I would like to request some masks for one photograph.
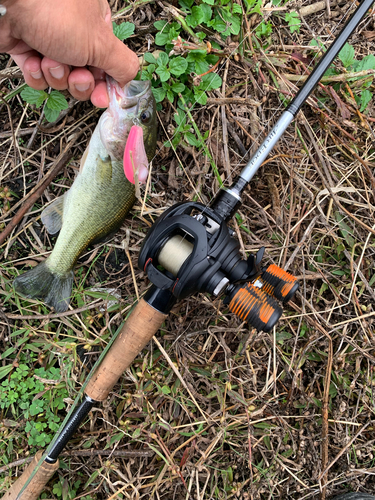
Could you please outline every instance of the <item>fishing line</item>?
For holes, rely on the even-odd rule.
[[[229,55],[223,58],[223,62],[219,65],[217,73],[218,74],[223,71],[227,60],[234,54],[251,35],[253,35],[256,30],[264,21],[264,19],[261,19],[257,26],[254,27],[252,31],[248,32],[244,37],[242,41],[232,51]],[[351,13],[352,8],[349,8],[346,13],[344,17],[339,21],[335,27],[331,32],[328,39],[326,40],[326,44],[332,39],[335,33],[340,26],[346,19]],[[308,70],[323,51],[323,47],[319,47],[319,49],[311,60],[309,64],[306,69]],[[272,116],[268,119],[268,123],[278,114],[283,105],[281,102],[274,112]],[[174,134],[172,135],[171,139],[173,139],[180,129],[181,125],[179,125],[175,130]],[[191,113],[199,103],[195,102],[190,110]],[[154,159],[162,150],[160,147],[159,149],[155,154]],[[262,133],[261,131],[256,138],[257,143],[260,136],[261,138]],[[250,147],[246,155],[243,156],[241,160],[243,160],[249,154]],[[208,82],[206,87],[203,92],[206,92],[208,88],[210,83]],[[232,173],[235,168],[240,164],[238,162],[232,169]],[[296,83],[296,85],[301,82],[299,79]],[[355,6],[355,2],[352,2],[352,6]],[[301,75],[302,78],[305,75]]]
[[[327,41],[328,43],[339,28],[342,22],[346,21],[346,18],[350,16],[353,10],[349,8],[346,14],[335,27],[332,31],[329,38]],[[306,69],[308,70],[312,65],[318,56],[322,53],[324,47],[320,47],[320,50],[316,53]],[[247,156],[252,146],[251,145],[246,154],[242,157],[240,161],[235,164],[231,169],[232,174],[238,166]],[[268,120],[269,124],[279,112],[283,105],[281,102],[278,107],[272,115]],[[263,135],[261,131],[255,139],[259,145],[258,139]],[[318,104],[322,104],[320,98],[316,97]],[[296,83],[296,86],[300,82],[300,78]],[[216,192],[214,196],[217,194],[220,189],[220,187]],[[352,5],[356,5],[353,2]],[[227,178],[224,182],[227,182]],[[243,43],[245,39],[244,40],[240,43]],[[206,209],[208,204],[206,204]],[[234,53],[232,52],[231,56]],[[371,132],[372,130],[370,126]],[[202,213],[204,213],[204,209]],[[324,104],[323,105],[325,108]]]
[[[329,42],[339,28],[342,22],[345,22],[347,18],[351,15],[353,9],[348,9],[345,16],[344,16],[331,32],[329,38],[326,43]],[[229,58],[238,48],[254,31],[258,27],[255,27],[252,31],[247,34],[242,41],[223,62],[218,72],[222,70],[226,64]],[[308,70],[312,65],[316,59],[316,58],[320,56],[323,50],[323,46],[319,49],[310,62],[306,69]],[[252,144],[245,155],[231,168],[230,172],[233,173],[236,169],[239,164],[245,159],[249,152],[253,144]],[[277,115],[284,104],[282,101],[267,122],[270,123],[276,115]],[[206,203],[205,207],[201,211],[202,215],[204,214],[210,203]],[[258,140],[261,135],[263,135],[263,132],[260,132],[254,141],[259,144]],[[180,130],[178,126],[175,132],[172,137]],[[316,98],[318,104],[321,104],[321,100],[318,98]],[[301,79],[300,79],[295,83],[298,84]],[[227,178],[224,183],[228,181]],[[261,24],[259,22],[258,26]],[[181,245],[183,242],[181,240]]]

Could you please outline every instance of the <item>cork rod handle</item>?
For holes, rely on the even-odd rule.
[[[91,378],[86,388],[85,392],[87,396],[96,401],[104,401],[122,374],[130,365],[135,358],[151,339],[161,326],[167,315],[158,311],[151,306],[142,298],[125,323],[121,331],[104,359],[96,371]]]
[[[29,484],[26,489],[22,494],[21,499],[24,500],[37,500],[47,483],[59,466],[59,462],[58,461],[53,464],[43,462]],[[2,500],[16,500],[22,488],[37,465],[43,454],[43,451],[38,451],[31,462],[21,476],[5,494],[2,498]]]

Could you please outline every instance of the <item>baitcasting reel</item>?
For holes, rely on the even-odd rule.
[[[178,301],[197,292],[206,292],[217,297],[223,294],[231,311],[248,323],[259,330],[269,331],[278,321],[283,311],[275,299],[285,303],[292,298],[299,286],[295,277],[273,264],[266,269],[261,269],[261,262],[264,252],[262,247],[255,255],[251,254],[247,260],[243,260],[239,252],[239,243],[234,237],[234,231],[228,227],[224,219],[213,209],[196,202],[183,202],[171,207],[157,220],[149,231],[141,248],[138,264],[147,274],[151,282],[160,289],[170,291]]]

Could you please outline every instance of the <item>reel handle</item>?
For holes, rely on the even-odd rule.
[[[299,288],[299,284],[296,278],[291,274],[274,264],[270,264],[260,275],[254,283],[246,283],[240,286],[234,287],[229,291],[229,310],[258,330],[268,332],[275,326],[282,314],[282,309],[278,304],[275,299],[279,300],[283,303],[287,303],[294,295]]]
[[[262,290],[279,300],[285,304],[292,299],[299,287],[299,284],[295,276],[274,264],[271,264],[263,271],[258,279],[262,286]]]
[[[22,494],[22,500],[37,500],[39,496],[43,491],[47,483],[59,466],[59,462],[58,461],[52,464],[48,463],[44,461],[39,468],[26,489]],[[2,498],[2,500],[16,500],[22,488],[36,467],[43,454],[43,451],[38,451],[31,462],[23,473]]]
[[[261,289],[255,286],[251,283],[244,283],[243,285],[235,287],[230,293],[231,299],[229,303],[229,309],[241,319],[258,330],[268,332],[276,325],[282,314],[282,309],[277,303],[274,298],[269,295]]]

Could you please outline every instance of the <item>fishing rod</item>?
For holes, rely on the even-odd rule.
[[[138,262],[139,268],[145,271],[152,285],[134,308],[106,355],[86,385],[83,400],[44,453],[40,450],[21,476],[4,496],[2,500],[36,500],[59,465],[58,457],[70,439],[94,405],[106,399],[121,376],[162,325],[175,303],[198,292],[207,293],[216,297],[223,297],[230,311],[258,330],[269,331],[275,326],[283,311],[278,302],[285,304],[293,297],[298,288],[298,283],[293,275],[272,264],[266,269],[261,267],[264,247],[244,261],[241,257],[238,242],[234,237],[234,231],[226,225],[241,204],[241,196],[249,183],[352,33],[375,0],[363,0],[286,109],[231,187],[221,189],[209,208],[198,202],[181,202],[170,208],[156,221],[148,232],[142,245]]]

